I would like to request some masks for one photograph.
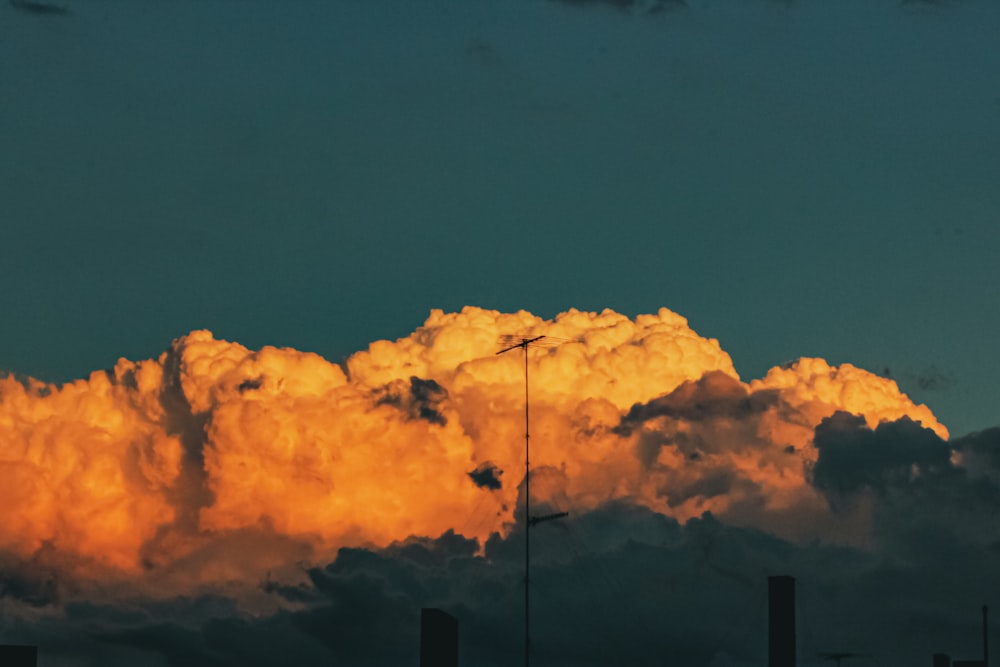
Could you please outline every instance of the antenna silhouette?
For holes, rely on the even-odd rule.
[[[553,347],[567,341],[563,339],[541,335],[534,337],[507,335],[500,338],[500,344],[505,347],[495,354],[501,355],[516,349],[522,349],[524,353],[525,453],[525,529],[524,630],[524,666],[529,667],[530,657],[530,624],[529,587],[530,559],[530,528],[542,522],[564,517],[569,514],[564,512],[534,517],[530,516],[530,471],[529,448],[530,435],[529,424],[529,394],[528,347]]]

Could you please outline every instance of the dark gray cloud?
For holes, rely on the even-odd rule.
[[[502,488],[502,482],[500,478],[504,472],[493,463],[488,461],[481,464],[474,470],[468,473],[469,476],[476,485],[482,488],[493,490],[497,490]]]
[[[709,372],[698,380],[686,382],[670,393],[643,404],[634,405],[614,430],[621,436],[637,434],[636,445],[638,458],[646,468],[657,473],[661,481],[656,490],[670,508],[675,508],[691,500],[702,502],[722,496],[732,496],[731,511],[759,514],[764,495],[761,488],[733,465],[728,455],[741,452],[762,460],[772,458],[777,466],[801,466],[794,447],[775,448],[770,439],[761,437],[762,422],[767,415],[788,414],[790,408],[780,401],[778,393],[771,390],[752,391],[732,377],[720,372]],[[658,464],[663,448],[673,449],[685,462],[683,468]]]
[[[67,583],[60,573],[65,571],[65,557],[49,543],[43,543],[28,560],[22,560],[5,552],[0,552],[0,600],[7,599],[36,608],[49,607],[59,603],[64,594]]]
[[[71,11],[67,6],[35,0],[8,0],[10,6],[16,10],[23,13],[37,16],[58,17],[71,15]]]
[[[932,365],[918,371],[909,371],[905,370],[897,372],[887,366],[881,370],[881,375],[890,379],[896,378],[902,386],[921,393],[946,391],[952,388],[957,382],[955,374]]]
[[[29,568],[21,566],[12,570],[5,570],[0,577],[0,598],[10,598],[31,606],[42,607],[54,604],[59,600],[58,580],[53,573],[38,573]]]
[[[990,573],[992,553],[976,557],[960,545],[952,552],[967,566],[919,570],[891,554],[813,542],[801,546],[756,530],[728,525],[709,515],[682,524],[625,502],[535,528],[532,578],[534,664],[551,667],[661,664],[664,655],[690,666],[759,664],[766,659],[766,576],[776,573],[793,574],[798,580],[800,654],[805,665],[820,651],[844,648],[872,654],[883,665],[922,664],[934,650],[960,653],[975,644],[983,575]],[[459,618],[462,663],[487,667],[516,663],[521,653],[523,534],[519,526],[508,538],[492,537],[479,552],[476,543],[453,533],[394,544],[384,549],[342,549],[334,562],[308,571],[307,581],[287,588],[271,587],[270,595],[288,607],[266,615],[247,614],[218,596],[123,603],[118,606],[69,605],[62,615],[38,624],[9,623],[7,637],[37,641],[45,658],[72,653],[106,665],[144,664],[155,665],[259,666],[285,664],[394,665],[413,663],[417,654],[420,607],[440,607]]]
[[[465,53],[478,63],[486,66],[496,64],[498,59],[495,46],[490,42],[484,39],[477,38],[469,41],[465,48]]]
[[[685,8],[688,6],[686,0],[550,0],[561,4],[576,7],[587,7],[602,6],[625,12],[640,11],[651,15],[661,13],[669,10]]]
[[[665,417],[672,419],[698,422],[721,418],[737,420],[749,418],[761,414],[778,404],[778,394],[772,391],[751,392],[737,380],[722,372],[712,371],[697,380],[683,383],[672,392],[643,404],[634,405],[623,419],[617,430],[620,434],[627,435],[637,426],[654,419]]]
[[[250,391],[260,389],[264,381],[264,377],[257,377],[259,378],[247,379],[240,383],[237,388],[240,393],[244,393]]]
[[[844,499],[866,488],[883,495],[892,487],[915,483],[929,475],[937,475],[950,466],[950,447],[933,432],[908,419],[881,424],[874,430],[868,427],[863,417],[838,412],[817,426],[814,443],[820,454],[812,472],[812,480],[815,486],[827,493],[831,499]]]
[[[221,667],[236,664],[235,660],[215,652],[209,646],[205,632],[200,629],[187,628],[173,623],[162,623],[134,628],[98,635],[97,639],[111,645],[123,646],[136,649],[151,658],[158,658],[171,667],[179,667],[183,665],[202,665],[206,667]]]
[[[435,381],[430,379],[425,380],[414,376],[410,381],[410,390],[412,399],[411,408],[420,418],[441,425],[445,425],[447,421],[439,409],[441,404],[448,396],[447,390]]]
[[[933,366],[926,369],[921,373],[916,376],[916,385],[923,391],[943,391],[951,388],[955,384],[956,379],[953,373],[942,371]]]
[[[807,665],[818,652],[846,647],[873,655],[884,665],[921,664],[935,651],[960,652],[975,642],[980,599],[974,589],[976,573],[957,568],[919,571],[887,554],[814,543],[798,545],[752,529],[733,527],[707,515],[682,525],[642,508],[619,503],[535,529],[532,578],[534,663],[550,667],[662,664],[663,655],[690,666],[759,664],[766,659],[766,577],[783,572],[799,578],[800,654]],[[452,533],[395,544],[385,549],[344,549],[330,565],[311,569],[295,596],[275,589],[271,594],[295,605],[259,618],[208,599],[149,604],[145,613],[115,614],[108,608],[76,608],[46,627],[50,632],[68,625],[76,649],[109,659],[125,648],[140,652],[149,664],[258,666],[284,664],[398,665],[416,660],[420,607],[438,606],[459,618],[462,663],[487,667],[516,663],[521,651],[523,532],[518,528],[507,538],[493,537],[479,553],[474,542]],[[977,568],[989,567],[986,557],[972,561]]]
[[[951,447],[963,456],[963,464],[973,474],[987,474],[1000,471],[1000,426],[969,434],[953,442]]]
[[[638,0],[551,0],[564,5],[577,7],[600,6],[607,6],[622,11],[627,11],[632,9],[638,4]]]
[[[669,484],[663,487],[659,492],[666,498],[668,506],[676,507],[693,498],[698,497],[706,499],[729,494],[735,485],[741,482],[733,471],[727,468],[721,468],[710,470],[691,483],[682,485]],[[749,483],[742,480],[743,485]]]
[[[834,512],[849,512],[865,506],[871,523],[872,544],[912,563],[920,563],[929,570],[954,567],[955,563],[979,562],[1000,552],[1000,474],[1000,429],[990,429],[945,443],[931,432],[906,419],[870,428],[853,416],[838,413],[817,427],[815,443],[820,455],[812,471],[812,482],[826,495]]]
[[[420,419],[443,426],[448,422],[440,409],[442,404],[448,397],[447,390],[435,381],[431,379],[424,379],[412,376],[408,387],[402,381],[392,383],[381,389],[376,402],[382,404],[393,405],[403,411],[412,419]]]
[[[959,0],[900,0],[900,5],[906,7],[951,7],[960,4]]]

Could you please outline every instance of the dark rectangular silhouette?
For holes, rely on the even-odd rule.
[[[982,609],[983,639],[983,659],[984,667],[988,667],[989,663],[989,641],[988,618],[988,606],[983,604]]]
[[[795,600],[795,579],[790,576],[770,576],[768,580],[769,608],[769,667],[795,667],[796,663]]]
[[[454,617],[439,609],[433,608],[422,608],[421,613],[421,622],[420,667],[458,667],[458,622]]]
[[[4,667],[37,667],[37,647],[25,645],[0,645],[0,664]]]
[[[933,667],[951,667],[951,659],[948,654],[938,653],[934,653],[933,656]]]

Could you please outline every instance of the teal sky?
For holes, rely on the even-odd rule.
[[[402,337],[422,323],[431,308],[457,309],[466,304],[552,316],[571,307],[639,314],[667,307],[687,317],[699,334],[718,338],[745,380],[798,356],[819,356],[889,374],[917,401],[926,402],[955,436],[997,424],[1000,234],[1000,3],[984,0],[946,2],[698,0],[651,15],[641,1],[625,12],[612,3],[533,0],[391,1],[67,0],[67,16],[43,16],[0,5],[0,308],[0,369],[63,381],[113,364],[118,357],[154,357],[177,336],[199,327],[249,346],[288,345],[339,359],[377,339]]]

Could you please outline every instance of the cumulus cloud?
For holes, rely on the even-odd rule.
[[[758,608],[767,573],[788,571],[832,586],[833,576],[866,577],[900,556],[931,564],[997,548],[996,530],[982,524],[998,505],[998,437],[989,431],[954,442],[926,406],[914,404],[892,381],[852,366],[802,358],[745,383],[717,341],[694,333],[684,318],[668,310],[636,317],[570,310],[552,319],[468,307],[457,313],[432,312],[423,326],[398,341],[376,341],[340,366],[311,353],[270,347],[254,351],[199,330],[179,338],[155,360],[120,360],[110,369],[61,387],[8,377],[0,382],[0,462],[8,482],[0,492],[10,516],[0,527],[0,606],[16,636],[41,639],[58,630],[73,651],[124,664],[139,654],[162,664],[276,664],[280,651],[259,637],[278,638],[305,659],[343,664],[397,664],[413,654],[420,606],[441,606],[460,616],[475,664],[500,664],[516,647],[518,603],[523,558],[524,350],[496,356],[503,335],[549,336],[565,343],[526,351],[531,393],[532,504],[536,514],[569,512],[569,518],[537,526],[539,625],[550,639],[538,645],[545,664],[620,664],[609,657],[628,654],[636,665],[669,647],[688,664],[750,664],[760,660]],[[740,603],[724,612],[725,635],[709,621],[724,599]],[[586,597],[581,583],[610,579],[614,589]],[[918,545],[930,535],[949,545],[922,552]],[[577,624],[558,622],[560,608],[574,610]],[[943,582],[967,591],[970,586],[938,573]],[[81,627],[81,604],[97,622]]]

